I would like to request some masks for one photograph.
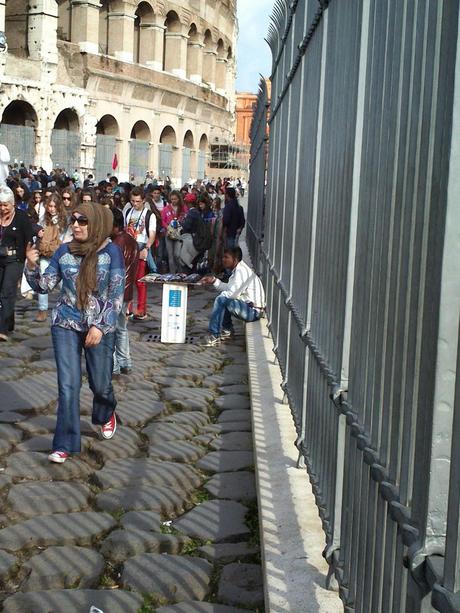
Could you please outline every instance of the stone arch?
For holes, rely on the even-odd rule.
[[[3,124],[22,126],[36,127],[38,122],[38,117],[36,112],[32,105],[24,100],[14,100],[7,105],[4,110],[2,115],[1,122]]]
[[[134,29],[134,39],[133,58],[135,63],[144,63],[152,59],[151,56],[153,51],[150,47],[148,28],[154,24],[155,17],[153,8],[149,2],[142,0],[138,5],[135,12]]]
[[[201,38],[195,23],[191,23],[188,31],[187,54],[186,77],[194,82],[201,83],[203,58],[203,51],[202,53],[203,46]]]
[[[160,143],[175,146],[177,145],[176,133],[173,127],[169,125],[162,130],[162,131],[160,135]]]
[[[224,45],[224,41],[220,38],[217,43],[217,49],[215,81],[216,88],[220,93],[224,93],[226,89],[226,82],[227,60],[227,53]]]
[[[76,133],[79,132],[80,126],[80,122],[78,114],[75,109],[71,108],[65,108],[58,114],[55,120],[53,129],[58,130],[63,130]]]
[[[178,15],[175,11],[172,10],[167,13],[164,24],[166,31],[171,32],[181,32],[182,26],[180,19]]]
[[[119,128],[119,124],[114,115],[106,114],[96,123],[96,147],[94,167],[96,180],[99,181],[106,179],[107,175],[114,172],[112,166],[115,154],[119,154],[117,141],[120,132]]]
[[[60,111],[55,120],[53,129],[51,133],[51,154],[52,164],[54,168],[58,167],[66,170],[70,172],[80,167],[80,149],[81,145],[80,132],[80,120],[77,111],[73,108],[67,107]]]
[[[149,166],[150,150],[151,132],[149,127],[146,122],[142,120],[138,120],[133,126],[131,131],[129,147],[130,154],[129,163],[129,175],[136,183],[144,180]]]
[[[177,13],[171,10],[167,13],[164,26],[163,70],[182,78],[186,78],[187,48],[187,37],[183,30],[183,25]]]
[[[207,151],[209,145],[209,141],[208,136],[204,133],[203,133],[200,138],[199,145],[199,150],[202,151]]]
[[[150,142],[151,138],[151,132],[149,127],[145,121],[139,119],[134,125],[132,129],[130,138],[133,139],[140,140],[146,142]]]
[[[195,152],[193,151],[194,147],[194,139],[193,134],[191,130],[187,130],[184,135],[183,140],[182,167],[182,178],[181,183],[184,184],[189,182],[192,177],[193,171],[195,167]]]
[[[101,135],[117,137],[119,136],[119,126],[118,122],[114,116],[109,114],[106,114],[97,122],[96,127],[96,134]]]
[[[192,149],[194,148],[194,139],[193,134],[191,130],[187,130],[184,135],[183,144],[183,146],[187,148]]]
[[[29,2],[26,0],[8,0],[5,4],[5,33],[7,41],[9,53],[19,57],[27,57],[29,53],[28,46],[28,18]]]
[[[227,51],[227,60],[230,61],[233,59],[233,55],[232,48],[231,46],[228,46]]]
[[[226,60],[226,56],[224,44],[223,40],[220,38],[217,43],[217,57],[220,58],[225,58]]]
[[[177,143],[176,132],[172,126],[168,125],[162,131],[160,135],[159,152],[159,175],[164,180],[168,177],[170,178],[176,176],[177,162]]]
[[[211,31],[207,29],[204,34],[203,42],[204,46],[203,70],[202,81],[212,88],[215,88],[216,68],[216,45],[212,37]]]
[[[204,179],[205,175],[206,163],[206,156],[209,144],[208,136],[204,133],[200,136],[197,166],[197,179]]]
[[[5,108],[1,117],[0,130],[0,140],[8,149],[11,161],[23,162],[27,165],[34,163],[36,155],[36,130],[38,123],[38,116],[32,105],[23,100],[12,100]]]

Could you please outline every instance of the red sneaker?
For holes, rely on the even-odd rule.
[[[112,415],[112,416],[108,422],[101,426],[101,433],[103,438],[106,439],[111,439],[114,435],[116,431],[117,424],[116,415],[114,411]]]
[[[63,463],[70,457],[70,453],[63,451],[53,451],[50,455],[49,453],[48,459],[50,462],[59,463]]]

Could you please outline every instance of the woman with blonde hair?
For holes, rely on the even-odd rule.
[[[39,261],[40,272],[43,273],[49,265],[50,259],[63,241],[67,228],[67,218],[63,206],[61,196],[56,192],[49,197],[45,203],[45,210],[43,230],[40,233],[40,238],[37,244],[40,256]],[[43,322],[47,320],[48,306],[48,294],[38,293],[38,312],[36,317],[36,321]]]

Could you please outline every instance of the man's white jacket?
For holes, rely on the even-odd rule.
[[[240,261],[235,268],[227,283],[225,283],[217,279],[214,281],[213,286],[220,291],[223,296],[230,298],[241,300],[245,302],[250,303],[256,308],[261,309],[265,307],[265,295],[263,286],[259,278],[253,270],[244,262]]]

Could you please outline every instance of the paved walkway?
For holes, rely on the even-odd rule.
[[[88,613],[92,605],[105,613],[194,612],[232,613],[263,610],[263,590],[259,557],[257,515],[245,346],[242,326],[236,339],[218,348],[202,348],[195,344],[163,345],[152,341],[159,333],[159,290],[149,287],[152,320],[130,325],[134,373],[115,382],[121,425],[112,441],[102,441],[90,422],[91,396],[85,378],[81,398],[83,453],[60,466],[47,462],[54,428],[57,393],[55,367],[48,325],[35,324],[36,302],[18,302],[16,331],[11,343],[0,345],[0,510],[0,600],[6,613]],[[205,333],[212,293],[199,289],[189,293],[189,334],[196,337]]]

